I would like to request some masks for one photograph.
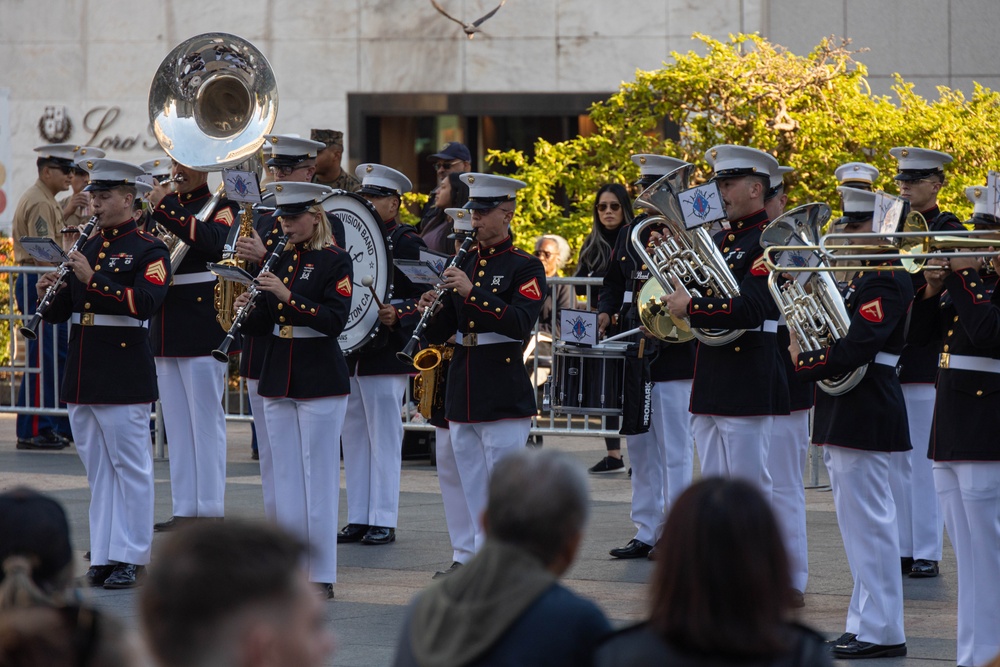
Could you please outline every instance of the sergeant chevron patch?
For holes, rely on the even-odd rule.
[[[161,286],[165,284],[167,275],[167,271],[165,261],[161,258],[147,266],[144,276],[146,280],[156,285]]]
[[[351,281],[349,276],[346,276],[339,281],[338,281],[335,287],[336,291],[343,296],[348,297],[352,296],[352,286]]]
[[[224,208],[218,212],[214,218],[214,221],[224,224],[227,226],[231,226],[234,221],[234,214],[230,208]]]
[[[859,312],[863,318],[874,323],[879,323],[883,321],[884,315],[881,298],[880,297],[859,306]]]
[[[519,293],[528,298],[535,300],[540,300],[542,297],[538,283],[537,278],[532,278],[531,280],[520,286]]]

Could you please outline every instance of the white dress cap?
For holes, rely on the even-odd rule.
[[[170,177],[172,166],[172,159],[164,155],[152,159],[139,164],[145,173],[160,181],[164,180]]]
[[[368,194],[376,196],[401,195],[412,190],[412,182],[402,173],[384,165],[372,163],[359,164],[356,170],[356,176],[362,184],[358,194]]]
[[[705,155],[705,159],[713,166],[715,178],[729,178],[757,174],[767,177],[770,185],[771,175],[778,173],[780,166],[775,158],[769,154],[754,148],[727,144],[728,145],[718,145],[708,150]]]
[[[503,202],[515,200],[517,191],[526,186],[525,182],[515,179],[498,175],[479,173],[463,173],[458,177],[470,188],[469,200],[464,208],[472,210],[482,210],[495,208]]]
[[[115,187],[128,185],[136,186],[136,178],[144,174],[143,169],[139,166],[130,163],[114,160],[99,158],[82,160],[78,165],[89,173],[91,179],[83,191],[95,191],[108,190]]]
[[[928,149],[909,147],[894,147],[889,152],[898,162],[899,172],[893,179],[898,180],[918,180],[934,174],[943,172],[943,166],[952,161],[952,156],[946,153]]]
[[[840,185],[859,187],[865,187],[871,190],[880,173],[878,169],[872,165],[860,162],[849,162],[838,167],[835,171],[835,177]]]
[[[787,166],[777,166],[776,170],[772,171],[769,175],[770,181],[769,186],[772,191],[783,185],[783,179],[784,175],[794,171],[794,168]]]
[[[968,200],[973,203],[974,207],[972,215],[972,222],[992,224],[1000,224],[998,205],[991,188],[988,186],[978,185],[965,188],[965,194]]]
[[[41,156],[49,159],[64,166],[73,166],[78,161],[88,158],[99,159],[105,157],[106,153],[102,150],[98,148],[65,143],[63,144],[50,144],[39,146],[33,150]]]
[[[650,183],[669,173],[689,164],[682,160],[667,156],[652,154],[636,154],[631,156],[632,161],[639,166],[640,172],[640,180],[650,179]]]
[[[843,209],[844,217],[851,221],[862,221],[872,219],[875,211],[875,205],[877,193],[849,186],[838,186],[837,190],[841,194],[843,205]]]
[[[291,135],[266,135],[266,140],[270,144],[271,158],[267,160],[267,166],[281,166],[294,167],[304,161],[316,158],[319,151],[326,148],[324,143]]]
[[[473,230],[471,216],[469,210],[462,208],[447,208],[444,213],[453,219],[453,230],[456,232],[470,232]]]
[[[321,205],[327,196],[332,193],[333,189],[326,185],[312,183],[279,181],[269,183],[264,187],[265,192],[274,194],[275,206],[274,217],[286,215],[291,216],[300,214],[317,204]]]

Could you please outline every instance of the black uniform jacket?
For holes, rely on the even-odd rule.
[[[337,340],[347,323],[353,286],[353,265],[347,252],[333,245],[317,250],[304,249],[303,243],[291,248],[287,248],[272,273],[283,277],[292,294],[289,303],[280,303],[272,293],[263,292],[244,326],[248,334],[255,335],[271,334],[271,340],[266,350],[257,391],[262,397],[304,399],[347,395],[350,391],[346,362]],[[307,327],[325,335],[318,337],[284,337],[273,334],[275,326]]]
[[[908,340],[919,344],[932,344],[945,354],[1000,360],[1000,295],[996,292],[997,275],[981,276],[969,269],[947,275],[941,294],[923,300],[919,292],[913,306]],[[1000,374],[982,371],[938,368],[935,410],[928,454],[930,458],[940,461],[1000,461],[1000,445],[996,437],[1000,429]],[[922,451],[923,443],[913,443]]]
[[[804,381],[797,376],[788,351],[790,336],[788,327],[783,323],[778,326],[777,337],[778,354],[784,369],[789,392],[789,407],[792,412],[813,408],[815,392],[819,390],[813,382]]]
[[[691,413],[696,414],[739,416],[789,415],[789,400],[787,380],[778,351],[776,334],[760,330],[766,319],[777,323],[779,312],[767,288],[768,270],[763,261],[763,250],[759,243],[760,233],[769,221],[766,211],[762,210],[743,219],[730,221],[731,229],[718,232],[714,238],[733,276],[739,285],[740,296],[734,299],[705,296],[692,299],[688,307],[691,327],[707,329],[747,329],[738,339],[725,345],[712,346],[699,343],[691,399]]]
[[[623,226],[618,234],[599,295],[599,312],[608,314],[610,318],[618,314],[620,326],[617,330],[626,331],[640,325],[636,302],[639,292],[648,279],[654,279],[631,243],[632,226],[641,223],[648,215],[640,215],[633,222]],[[692,340],[682,343],[666,343],[654,338],[646,338],[646,355],[651,358],[650,375],[652,380],[662,382],[674,380],[691,379],[694,375],[696,341]],[[609,328],[608,335],[618,332]],[[630,299],[624,298],[630,292]],[[648,242],[649,234],[644,238]],[[639,340],[637,335],[632,340]]]
[[[210,355],[220,344],[226,333],[217,321],[214,297],[216,280],[171,286],[159,314],[153,318],[150,328],[154,355],[166,357],[193,357]],[[229,229],[233,223],[239,224],[239,208],[223,198],[205,223],[194,218],[211,196],[207,186],[202,186],[188,194],[169,193],[153,211],[153,219],[191,246],[176,271],[176,277],[186,274],[207,272],[206,263],[220,261]],[[238,345],[230,349],[231,354],[239,352]]]
[[[413,365],[397,360],[396,353],[402,349],[412,336],[414,326],[420,318],[413,304],[429,286],[413,284],[398,268],[393,267],[393,279],[392,300],[397,306],[398,321],[392,328],[381,324],[375,337],[361,349],[346,358],[351,375],[364,376],[414,374]],[[426,246],[413,227],[393,220],[383,224],[386,242],[390,248],[393,259],[419,259],[419,251]]]
[[[934,342],[918,346],[907,341],[901,356],[899,377],[902,384],[917,383],[933,383],[937,374],[937,362],[938,344]],[[949,212],[942,212],[936,206],[930,210],[922,213],[926,219],[929,231],[958,230],[964,229],[958,217]],[[915,293],[923,287],[926,283],[922,272],[910,275]],[[924,443],[915,443],[921,448]]]
[[[118,226],[101,230],[87,241],[82,251],[96,272],[88,284],[81,283],[71,271],[68,275],[68,287],[59,291],[45,315],[47,322],[68,321],[73,313],[81,313],[84,323],[88,314],[130,317],[138,321],[150,319],[160,308],[167,293],[170,276],[168,252],[164,244],[153,236],[138,229],[134,221],[130,220]],[[73,324],[70,331],[66,370],[60,397],[65,403],[99,404],[129,404],[148,403],[158,398],[155,367],[147,327],[115,326]]]
[[[862,450],[889,452],[911,450],[905,404],[895,367],[874,361],[878,353],[898,354],[903,350],[905,321],[913,298],[911,278],[903,272],[860,271],[846,284],[845,305],[851,319],[847,335],[830,347],[800,352],[796,368],[797,376],[816,381],[841,375],[868,364],[864,377],[855,388],[839,396],[833,396],[821,391],[817,391],[812,443],[819,445],[833,445]]]
[[[543,266],[538,259],[516,248],[509,237],[495,245],[470,252],[461,266],[473,281],[473,288],[465,300],[453,292],[442,297],[442,308],[430,322],[424,334],[431,343],[443,343],[458,331],[464,335],[494,333],[513,339],[513,341],[473,346],[457,345],[446,382],[446,418],[450,421],[469,423],[528,417],[536,414],[535,394],[523,362],[523,344],[530,337],[547,290]]]

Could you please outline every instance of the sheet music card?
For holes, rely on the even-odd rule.
[[[678,194],[678,200],[680,204],[684,222],[686,229],[691,229],[710,223],[725,220],[726,214],[720,190],[717,182],[710,181],[701,185],[683,191]]]
[[[240,283],[247,286],[251,284],[254,280],[254,276],[251,275],[242,268],[232,265],[210,262],[206,263],[207,269],[217,276],[226,280]]]
[[[587,310],[580,310],[564,309],[559,312],[560,324],[560,340],[571,344],[583,346],[593,346],[598,343],[597,336],[598,330],[597,323],[598,313]]]
[[[60,264],[68,260],[68,256],[59,245],[55,241],[48,237],[21,237],[20,242],[25,251],[33,258],[39,262],[53,264]]]
[[[223,183],[225,184],[226,196],[230,201],[249,204],[257,204],[261,202],[261,195],[259,181],[257,176],[254,172],[231,169],[222,169],[222,175]]]

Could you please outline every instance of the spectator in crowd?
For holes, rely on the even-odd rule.
[[[147,664],[134,635],[124,631],[117,619],[85,606],[72,605],[64,607],[37,607],[0,612],[0,667],[129,667]]]
[[[591,231],[585,239],[579,253],[575,277],[603,278],[611,261],[614,248],[621,230],[631,223],[633,218],[632,205],[628,192],[624,186],[618,183],[608,183],[598,189],[594,202]],[[622,460],[620,437],[605,437],[608,458]],[[599,285],[589,290],[585,287],[577,287],[577,294],[588,296],[588,306],[596,309]],[[619,416],[614,415],[606,417],[606,429],[613,430],[619,429]]]
[[[158,553],[157,567],[152,569],[140,597],[141,622],[154,658],[160,667],[259,667],[293,665],[305,667],[323,665],[333,650],[333,639],[324,617],[321,597],[301,567],[307,547],[273,525],[228,522],[193,524],[171,536]]]
[[[616,633],[598,649],[594,662],[597,667],[652,665],[697,666],[751,665],[758,667],[775,665],[811,667],[833,664],[821,637],[808,629],[789,621],[792,604],[788,560],[775,518],[761,493],[745,481],[710,477],[692,485],[677,500],[668,517],[657,551],[656,568],[652,581],[651,615],[648,621]],[[732,556],[739,552],[741,567],[732,567]]]
[[[68,522],[64,509],[56,500],[26,488],[17,488],[0,495],[0,610],[38,605],[57,606],[64,604],[72,583],[73,565]]]
[[[532,358],[527,360],[529,374],[532,374],[535,386],[543,385],[548,377],[552,359],[552,342],[559,339],[559,311],[573,308],[575,299],[571,285],[562,284],[550,284],[550,288],[543,302],[538,320],[538,332],[534,337],[534,348],[528,355],[538,359],[538,368],[536,373]],[[556,277],[569,260],[571,253],[570,247],[566,239],[561,236],[553,234],[547,234],[536,238],[534,254],[543,263],[546,279]]]
[[[398,667],[441,665],[460,667],[475,665],[576,666],[589,665],[595,644],[610,630],[608,622],[601,610],[557,582],[575,560],[589,511],[589,492],[584,470],[569,454],[552,450],[522,449],[498,461],[490,481],[488,504],[482,520],[487,537],[484,547],[468,564],[424,591],[414,602],[405,621],[394,664]]]
[[[419,232],[425,243],[430,250],[450,255],[454,251],[453,243],[447,239],[452,229],[452,218],[444,212],[449,208],[461,208],[469,199],[469,187],[463,183],[456,172],[450,172],[440,182],[433,200],[435,215],[422,225]]]
[[[420,221],[417,226],[418,230],[423,230],[429,222],[437,216],[438,212],[435,204],[436,194],[442,183],[451,173],[462,174],[470,171],[472,159],[469,149],[463,144],[459,142],[448,142],[440,152],[431,155],[427,158],[434,166],[437,184],[429,194],[427,201],[420,213]]]

